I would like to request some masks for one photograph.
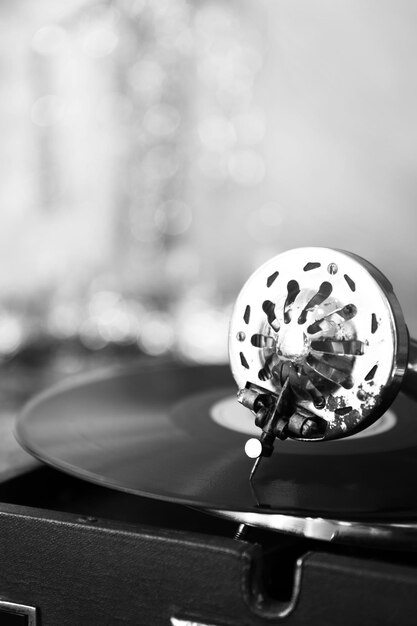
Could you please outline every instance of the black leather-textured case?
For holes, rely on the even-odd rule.
[[[92,486],[70,479],[50,470],[42,470],[2,488],[0,495],[10,503],[0,504],[0,600],[37,607],[37,626],[176,626],[189,623],[213,626],[317,625],[372,624],[384,625],[415,624],[417,620],[417,570],[413,562],[406,563],[407,555],[341,553],[325,551],[325,546],[313,544],[308,547],[278,536],[261,540],[235,541],[229,533],[234,525],[219,525],[208,516],[190,511],[178,520],[178,509],[156,503],[157,515],[146,512],[148,500],[115,494],[110,490]],[[149,523],[113,521],[90,515],[92,510],[110,510],[112,517],[126,518],[125,507]],[[0,626],[29,623],[8,621],[11,616],[0,610]],[[32,506],[38,498],[43,507],[49,502],[50,507],[53,502],[60,511]],[[70,494],[82,492],[85,497],[74,504]],[[76,507],[83,513],[65,512]],[[21,504],[25,498],[31,506]]]

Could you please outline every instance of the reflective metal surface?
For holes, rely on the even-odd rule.
[[[417,551],[417,522],[393,523],[378,523],[374,521],[365,522],[330,519],[315,517],[299,517],[290,515],[261,513],[248,513],[224,510],[209,512],[234,521],[238,523],[286,533],[306,538],[329,542],[340,543],[370,547],[378,547],[390,550],[400,549]]]
[[[18,603],[11,602],[0,599],[0,623],[3,623],[3,618],[6,622],[8,614],[10,617],[14,616],[17,618],[26,618],[24,623],[28,626],[37,626],[37,611],[36,607],[31,606]]]
[[[174,617],[171,617],[170,621],[171,625],[172,626],[218,626],[211,623],[210,624],[206,623],[198,622],[186,619],[182,619]]]
[[[306,440],[327,440],[345,437],[364,429],[380,417],[396,396],[406,370],[408,350],[408,334],[400,307],[389,282],[376,268],[363,259],[347,252],[325,248],[300,248],[285,252],[267,262],[250,277],[237,298],[230,326],[229,352],[232,371],[239,388],[243,389],[250,384],[278,395],[283,384],[285,366],[298,406],[321,419],[324,426],[319,436],[313,438],[289,432],[290,437]]]

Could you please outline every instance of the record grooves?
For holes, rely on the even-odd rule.
[[[278,442],[274,455],[263,462],[252,487],[247,479],[251,463],[242,451],[248,435],[238,429],[222,426],[213,416],[213,408],[222,403],[227,411],[227,399],[236,393],[227,366],[190,366],[176,363],[142,362],[136,367],[78,379],[40,396],[27,407],[17,424],[17,438],[27,450],[46,463],[81,478],[126,492],[214,511],[225,510],[246,513],[282,513],[303,516],[382,521],[398,521],[417,518],[417,426],[414,402],[400,394],[392,408],[395,418],[391,428],[369,437],[328,442],[305,443],[292,441]]]

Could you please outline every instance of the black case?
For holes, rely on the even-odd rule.
[[[35,626],[143,626],[174,626],[202,624],[212,626],[318,625],[371,624],[386,625],[417,624],[417,567],[413,556],[399,553],[360,553],[292,539],[279,534],[249,531],[247,541],[233,540],[234,525],[185,508],[121,494],[73,479],[45,467],[3,484],[0,491],[0,599],[7,602],[28,605],[37,609]],[[29,624],[29,618],[8,612],[0,609],[0,626]]]

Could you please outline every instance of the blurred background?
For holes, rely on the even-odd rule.
[[[417,5],[410,0],[322,0],[314,3],[309,0],[116,0],[110,1],[70,0],[8,0],[1,3],[0,72],[0,339],[1,387],[25,395],[54,378],[81,370],[88,363],[114,362],[142,354],[157,356],[169,354],[196,362],[221,362],[227,359],[227,330],[231,306],[244,280],[264,260],[290,247],[316,245],[338,247],[362,255],[388,275],[400,300],[411,332],[417,334],[416,242],[417,158]]]

